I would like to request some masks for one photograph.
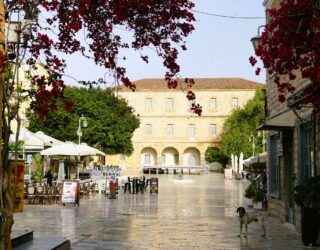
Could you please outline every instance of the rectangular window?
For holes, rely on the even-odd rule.
[[[146,135],[152,135],[152,124],[146,124]]]
[[[167,135],[169,136],[173,136],[173,124],[168,124],[167,127]]]
[[[172,110],[173,108],[173,98],[168,98],[167,101],[167,110]]]
[[[238,98],[232,98],[232,108],[236,109],[238,106]]]
[[[193,124],[189,124],[188,131],[189,138],[190,137],[194,137],[195,135],[195,125]]]
[[[150,154],[145,154],[144,157],[144,164],[149,165],[150,165],[151,161],[150,160]]]
[[[216,110],[216,98],[211,98],[210,101],[210,109],[214,110],[215,108]]]
[[[277,135],[271,135],[269,138],[269,193],[274,195],[279,196],[280,192],[280,173],[278,155],[278,144],[277,139],[278,141]]]
[[[151,111],[152,107],[152,98],[146,98],[146,109],[147,111]]]
[[[313,176],[315,175],[314,162],[313,130],[313,126],[312,122],[308,122],[299,125],[299,138],[298,142],[299,152],[299,174],[298,172],[299,181],[302,181],[304,177],[308,177]]]
[[[211,124],[210,127],[210,133],[213,137],[214,136],[217,134],[216,124]]]

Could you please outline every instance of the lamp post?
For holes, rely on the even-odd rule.
[[[255,138],[253,134],[251,133],[249,137],[249,142],[253,143],[252,144],[252,155],[254,158],[255,152]]]
[[[83,127],[87,127],[88,125],[88,124],[83,114],[82,114],[80,118],[79,119],[79,123],[77,131],[77,133],[79,140],[79,145],[81,142],[81,137],[83,133],[82,132],[81,125],[83,125]]]
[[[265,25],[262,25],[258,27],[258,31],[257,35],[252,38],[251,39],[250,41],[252,42],[255,52],[256,50],[260,44],[261,43],[261,39],[260,30],[262,27],[265,27]]]

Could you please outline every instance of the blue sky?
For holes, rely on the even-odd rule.
[[[260,76],[256,76],[254,68],[249,63],[248,58],[254,53],[250,39],[257,34],[257,27],[264,24],[264,19],[238,19],[217,17],[198,13],[194,13],[196,18],[195,29],[191,35],[187,38],[187,44],[188,50],[180,53],[179,60],[181,68],[181,77],[239,77],[263,83],[265,82],[265,70],[261,72]],[[235,16],[264,17],[264,8],[261,0],[194,0],[195,6],[194,10],[229,16]],[[144,63],[136,52],[126,50],[123,54],[127,59],[122,65],[126,67],[128,75],[132,81],[144,78],[159,78],[163,77],[166,69],[162,66],[162,62],[151,49],[147,49],[145,53],[149,55],[150,60],[149,64]],[[108,74],[106,70],[97,66],[93,62],[76,55],[66,57],[68,66],[65,73],[79,80],[85,80],[90,81],[105,78],[109,83],[114,81]],[[68,85],[74,85],[76,81],[66,77],[65,80]],[[120,30],[125,37],[131,34]]]

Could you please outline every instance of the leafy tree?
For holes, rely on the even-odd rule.
[[[31,114],[29,129],[35,132],[40,130],[53,137],[63,141],[78,141],[78,137],[76,132],[78,127],[79,117],[83,114],[88,124],[86,128],[82,128],[83,133],[81,141],[93,146],[97,147],[108,154],[116,154],[120,153],[130,155],[133,150],[133,146],[131,140],[133,133],[139,126],[139,119],[132,113],[132,109],[124,99],[116,97],[110,89],[105,90],[100,88],[88,88],[67,87],[65,90],[65,97],[74,100],[74,107],[72,112],[68,113],[63,108],[63,102],[57,102],[60,108],[56,111],[50,112],[44,120],[39,120],[35,114]]]
[[[222,164],[225,168],[225,165],[229,162],[230,158],[230,157],[222,152],[217,148],[213,147],[209,147],[206,153],[205,160],[209,162],[218,162]]]
[[[238,155],[243,152],[245,159],[252,155],[252,142],[248,141],[251,134],[255,137],[255,152],[258,153],[263,151],[263,145],[262,141],[263,137],[258,135],[256,129],[259,124],[261,124],[264,119],[265,115],[264,110],[264,94],[262,88],[256,90],[255,96],[250,100],[247,103],[243,108],[239,108],[233,111],[231,115],[226,120],[223,126],[223,130],[221,138],[221,146],[222,152],[228,155],[234,154]]]

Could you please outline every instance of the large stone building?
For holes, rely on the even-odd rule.
[[[137,88],[135,92],[125,88],[120,87],[117,91],[118,95],[126,99],[133,108],[140,119],[140,127],[135,132],[133,138],[134,152],[130,157],[120,156],[111,156],[107,158],[107,163],[120,165],[129,174],[137,173],[142,166],[171,166],[175,165],[182,166],[203,166],[205,163],[205,153],[208,147],[219,147],[221,130],[225,119],[229,116],[233,109],[241,107],[250,99],[254,96],[255,90],[262,85],[252,81],[239,78],[196,78],[195,84],[192,88],[196,95],[196,102],[203,106],[203,111],[200,117],[192,113],[190,109],[191,103],[186,97],[186,91],[184,83],[175,89],[168,89],[165,80],[161,79],[144,79],[134,82]]]
[[[277,88],[274,82],[274,74],[270,75],[268,73],[266,85],[266,121],[259,128],[267,130],[268,143],[267,146],[268,155],[267,162],[268,187],[268,210],[269,214],[280,219],[280,221],[290,223],[300,230],[300,209],[293,201],[293,193],[294,185],[302,180],[305,176],[313,176],[320,173],[320,169],[316,162],[320,160],[320,154],[316,141],[319,141],[319,121],[312,111],[312,107],[304,104],[303,97],[305,93],[303,89],[311,83],[300,77],[296,78],[294,84],[296,91],[292,94],[287,94],[287,102],[281,103],[278,101]],[[281,0],[264,0],[263,4],[267,8],[279,8]]]

